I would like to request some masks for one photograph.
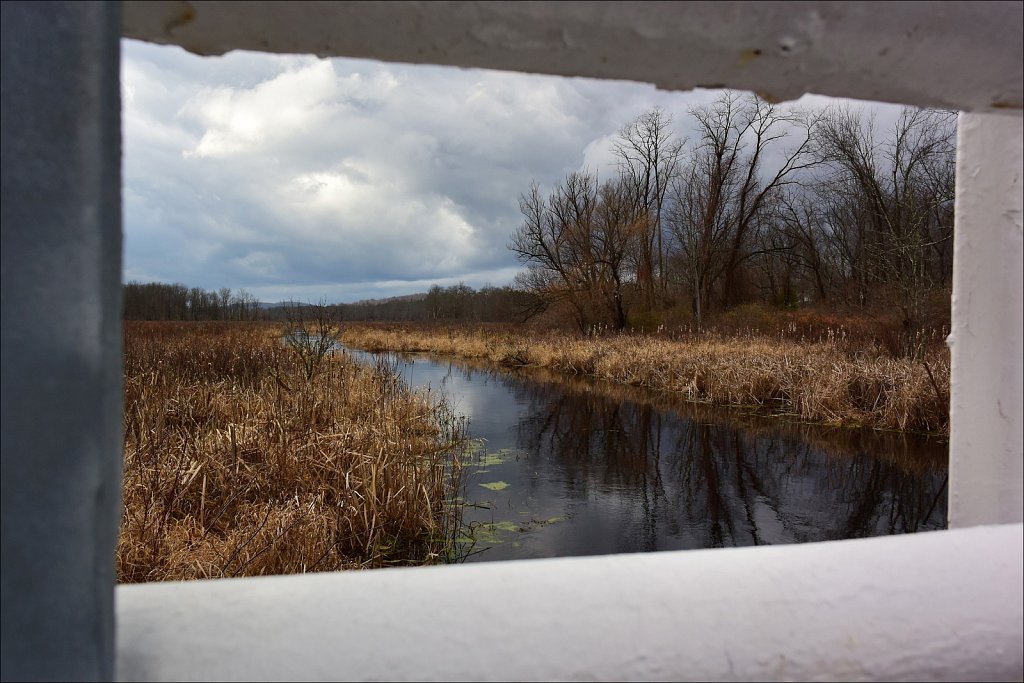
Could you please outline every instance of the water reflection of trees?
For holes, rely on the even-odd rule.
[[[550,486],[556,482],[562,496],[585,505],[589,517],[601,506],[610,510],[601,532],[617,537],[593,541],[596,553],[816,541],[928,530],[946,527],[946,444],[920,435],[822,426],[687,402],[672,394],[526,367],[514,373],[481,363],[446,363],[449,376],[468,381],[503,384],[525,410],[515,427],[517,445],[532,471],[545,471]],[[539,480],[523,481],[530,495],[542,495]]]
[[[631,550],[653,550],[665,547],[706,547],[828,540],[945,528],[946,522],[944,447],[905,435],[881,435],[860,430],[824,430],[807,425],[781,424],[767,425],[758,416],[739,416],[748,425],[722,424],[721,413],[692,406],[679,410],[614,396],[588,382],[549,382],[533,376],[529,382],[509,380],[509,387],[528,409],[518,426],[518,444],[535,467],[556,466],[569,496],[584,499],[592,494],[619,497],[633,509]]]

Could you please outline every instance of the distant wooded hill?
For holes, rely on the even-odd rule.
[[[421,322],[435,320],[485,322],[513,322],[522,320],[538,310],[536,296],[508,287],[484,287],[478,290],[463,284],[448,287],[434,286],[427,292],[379,299],[327,305],[332,315],[338,320],[369,321],[408,321]],[[261,302],[244,290],[233,291],[227,288],[211,291],[179,284],[129,282],[124,285],[124,318],[132,320],[287,320],[289,310],[309,306],[312,302]]]

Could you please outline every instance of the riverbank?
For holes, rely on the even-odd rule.
[[[933,344],[917,359],[893,358],[878,350],[850,342],[839,334],[812,341],[775,336],[706,334],[677,339],[638,334],[587,336],[513,328],[478,326],[435,327],[353,323],[344,328],[342,342],[368,351],[427,352],[482,359],[507,366],[535,365],[565,372],[676,393],[688,400],[726,406],[753,406],[763,411],[828,424],[948,435],[949,425],[949,353],[943,346]]]
[[[411,392],[385,363],[369,369],[331,356],[309,380],[294,354],[262,325],[222,323],[125,323],[124,511],[117,551],[118,581],[127,582],[244,576],[432,563],[449,551],[458,526],[457,509],[449,503],[458,495],[460,464],[465,438],[460,420],[438,399]]]

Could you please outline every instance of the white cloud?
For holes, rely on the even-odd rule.
[[[595,139],[588,143],[583,152],[583,160],[579,170],[597,174],[602,178],[609,175],[617,166],[617,158],[612,150],[612,146],[617,136],[614,132]]]
[[[206,130],[194,149],[185,152],[186,156],[207,157],[225,157],[244,154],[255,155],[264,153],[271,147],[287,143],[289,139],[306,131],[313,131],[329,122],[343,105],[335,99],[343,84],[338,82],[331,61],[312,59],[298,68],[291,68],[277,76],[250,89],[225,87],[205,88],[185,103],[180,112],[181,116],[192,118]]]

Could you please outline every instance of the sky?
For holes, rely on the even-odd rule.
[[[657,105],[673,116],[682,135],[688,134],[686,108],[712,101],[715,91],[665,92],[647,84],[357,60],[235,51],[220,57],[197,57],[177,47],[122,40],[124,281],[181,283],[191,287],[243,289],[265,303],[285,300],[347,302],[425,292],[434,284],[507,285],[521,268],[506,245],[520,221],[518,198],[535,180],[547,192],[570,171],[585,170],[610,177],[614,168],[610,148],[619,130],[635,117]],[[811,96],[803,104],[823,104],[828,99]]]

